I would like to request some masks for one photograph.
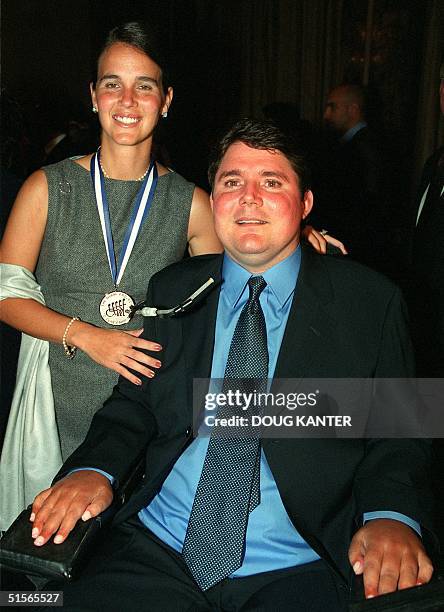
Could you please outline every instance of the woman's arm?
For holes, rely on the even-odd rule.
[[[18,194],[10,215],[0,247],[0,261],[4,263],[18,265],[34,272],[38,259],[46,225],[48,208],[48,188],[44,171],[40,170],[31,175],[24,183]],[[0,305],[2,321],[26,333],[35,337],[56,342],[61,342],[64,330],[70,318],[54,312],[33,300],[9,298],[1,301]]]
[[[224,250],[215,232],[211,208],[208,194],[200,188],[196,187],[193,194],[188,231],[188,248],[190,256],[212,253],[219,253]]]
[[[46,225],[48,210],[48,188],[45,173],[40,170],[30,176],[23,185],[13,206],[0,247],[0,262],[17,265],[34,272],[38,260]],[[141,384],[140,378],[131,373],[128,368],[151,378],[155,373],[149,368],[156,368],[161,365],[157,359],[145,354],[142,350],[157,351],[161,350],[158,344],[138,338],[142,330],[127,332],[116,330],[103,329],[81,321],[75,321],[70,327],[66,340],[68,345],[76,346],[88,354],[96,362],[117,372],[135,384]],[[0,320],[17,329],[35,337],[53,342],[62,343],[63,334],[72,317],[56,312],[32,299],[8,298],[0,301]]]

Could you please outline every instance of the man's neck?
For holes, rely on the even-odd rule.
[[[283,253],[281,257],[274,258],[268,262],[263,262],[255,264],[255,262],[251,261],[240,261],[240,259],[235,257],[233,254],[226,250],[224,252],[225,256],[229,257],[233,262],[243,268],[252,275],[256,275],[263,274],[291,257],[297,250],[300,244],[299,241],[292,249]]]

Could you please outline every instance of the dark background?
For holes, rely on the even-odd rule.
[[[393,153],[393,190],[397,195],[395,225],[406,220],[423,162],[444,139],[444,121],[440,114],[438,96],[439,72],[443,49],[444,2],[439,0],[103,0],[3,0],[1,4],[2,138],[15,135],[13,117],[4,103],[6,91],[21,111],[27,162],[14,168],[12,183],[2,180],[2,227],[18,186],[30,172],[44,163],[43,148],[51,136],[72,118],[91,123],[97,135],[97,121],[91,110],[89,83],[94,74],[98,50],[107,32],[115,25],[129,20],[144,20],[156,24],[168,54],[174,98],[168,119],[162,122],[160,137],[169,153],[169,164],[186,177],[205,188],[208,154],[212,141],[237,118],[247,115],[262,116],[263,105],[273,102],[285,102],[300,110],[301,118],[309,123],[316,134],[321,127],[324,104],[329,89],[343,81],[368,84],[375,102],[370,119]],[[14,384],[18,334],[4,326],[1,331],[4,348],[1,361],[3,371],[0,418],[0,441]]]
[[[262,106],[268,102],[283,101],[298,105],[303,118],[320,127],[325,98],[329,89],[344,80],[362,82],[367,63],[369,83],[379,100],[375,122],[387,131],[399,157],[403,171],[403,184],[410,194],[423,162],[442,138],[444,124],[440,119],[437,93],[442,47],[443,2],[436,0],[221,0],[214,2],[206,0],[75,0],[2,0],[2,84],[23,107],[31,140],[37,144],[45,141],[53,128],[71,114],[83,112],[90,115],[89,85],[98,46],[108,29],[121,22],[136,19],[152,21],[158,24],[171,57],[175,95],[165,135],[173,166],[187,178],[205,186],[205,174],[209,144],[216,134],[240,116],[250,114],[260,115]],[[370,58],[365,59],[365,44],[370,35]]]
[[[174,101],[161,135],[175,170],[205,188],[208,153],[212,140],[238,117],[248,115],[261,116],[263,105],[272,102],[287,102],[300,109],[302,119],[309,121],[315,132],[321,128],[323,109],[328,90],[343,81],[368,84],[375,100],[371,120],[392,150],[396,169],[393,173],[393,184],[398,194],[397,208],[401,220],[411,204],[424,160],[444,141],[444,121],[440,114],[438,97],[439,69],[443,56],[444,1],[440,0],[255,0],[1,0],[1,84],[21,107],[30,161],[16,171],[18,183],[43,162],[41,151],[51,135],[73,116],[95,123],[89,96],[89,82],[93,76],[98,47],[109,29],[119,23],[134,20],[146,20],[158,23],[171,58]],[[0,438],[5,425],[14,383],[18,334],[4,326],[1,331],[3,344],[1,363],[3,372],[0,417]],[[2,185],[2,226],[13,199],[14,187]],[[2,132],[11,126],[11,119],[2,105]]]
[[[2,181],[2,227],[5,221],[17,187],[30,172],[44,163],[43,148],[48,139],[71,118],[79,118],[97,127],[97,122],[91,111],[89,83],[94,73],[98,49],[109,29],[121,22],[137,19],[156,23],[169,56],[174,94],[173,105],[160,135],[168,151],[171,166],[187,178],[206,188],[207,155],[212,140],[238,117],[248,115],[261,116],[264,104],[280,101],[294,105],[316,133],[321,127],[324,104],[329,89],[343,81],[368,84],[375,100],[371,120],[393,152],[393,191],[397,193],[397,220],[401,225],[410,206],[423,162],[444,139],[444,122],[439,112],[438,87],[443,48],[444,3],[440,0],[157,0],[39,0],[3,0],[1,4],[1,86],[21,110],[28,162],[13,169],[13,183]],[[2,368],[3,372],[0,419],[0,437],[5,424],[14,382],[18,334],[3,326]],[[2,95],[2,137],[15,135],[13,119]]]

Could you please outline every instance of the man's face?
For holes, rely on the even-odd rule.
[[[345,134],[353,124],[353,119],[351,114],[352,108],[349,100],[345,93],[341,88],[338,88],[329,93],[324,112],[324,122],[329,129],[331,129],[341,135]]]
[[[225,249],[232,259],[253,273],[261,273],[289,256],[296,248],[299,242],[301,220],[307,216],[311,209],[313,201],[313,194],[309,190],[301,197],[298,177],[287,158],[280,152],[252,148],[241,142],[236,142],[229,147],[222,160],[216,175],[211,200],[216,232]]]

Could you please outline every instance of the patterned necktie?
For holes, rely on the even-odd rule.
[[[233,428],[216,426],[212,432],[191,512],[182,553],[185,561],[200,588],[205,591],[229,575],[241,566],[245,549],[245,537],[249,514],[260,502],[260,453],[259,432],[248,428],[241,428],[242,437],[233,434]],[[268,354],[265,318],[259,301],[259,295],[267,284],[262,276],[249,278],[249,298],[240,315],[232,339],[225,371],[223,392],[233,389],[246,393],[266,390],[268,371]],[[217,416],[223,418],[242,413],[239,407],[226,406],[219,409]]]

